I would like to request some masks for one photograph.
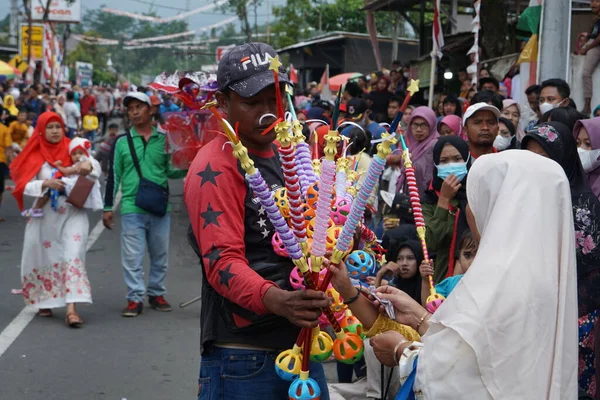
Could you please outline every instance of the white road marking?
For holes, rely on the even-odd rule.
[[[24,330],[36,315],[38,310],[35,308],[26,306],[21,311],[0,334],[0,358]],[[88,252],[98,239],[105,228],[101,219],[90,233],[88,237],[87,249]],[[118,208],[121,198],[121,193],[119,192],[115,199],[114,209]]]

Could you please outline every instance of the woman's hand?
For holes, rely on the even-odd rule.
[[[403,335],[395,331],[387,331],[377,335],[371,339],[370,343],[378,360],[384,365],[388,367],[397,367],[398,365],[397,360],[399,360],[399,355],[394,355],[394,350],[400,350],[395,347],[400,343],[406,340]]]
[[[581,55],[586,55],[589,50],[588,46],[586,45],[585,45],[581,47],[579,53]]]
[[[396,312],[396,316],[395,320],[399,323],[407,325],[415,328],[426,311],[421,305],[404,292],[391,286],[383,286],[376,289],[378,295],[381,299],[385,299],[390,301],[394,307]],[[375,304],[381,307],[379,303],[375,301]]]
[[[380,270],[378,272],[376,276],[375,282],[375,286],[378,287],[380,286],[382,281],[384,278],[388,273],[392,273],[392,275],[395,275],[398,270],[400,266],[395,262],[389,262],[385,264],[384,264]]]
[[[48,179],[44,181],[43,180],[42,188],[47,188],[57,190],[59,191],[64,190],[65,186],[64,182],[62,180],[58,179]]]
[[[423,261],[420,266],[419,270],[421,276],[423,280],[428,280],[428,276],[433,276],[434,272],[433,266],[432,262]]]
[[[353,286],[350,280],[345,263],[341,262],[340,264],[336,266],[332,264],[327,265],[332,274],[331,284],[340,294],[344,298],[352,298],[356,294],[356,290]]]
[[[84,161],[77,166],[77,174],[82,175],[80,176],[85,176],[89,175],[92,171],[92,165],[90,161]]]
[[[440,198],[444,197],[443,198],[449,201],[455,197],[458,191],[462,187],[461,183],[455,175],[450,175],[443,181],[440,193]]]

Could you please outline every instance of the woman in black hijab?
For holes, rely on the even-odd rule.
[[[578,154],[575,140],[569,127],[559,122],[549,122],[535,127],[529,131],[522,141],[522,149],[526,149],[554,160],[562,166],[570,182],[574,223],[574,231],[576,246],[580,346],[579,351],[580,362],[579,381],[580,388],[589,392],[596,391],[592,381],[597,375],[595,363],[595,352],[599,347],[600,334],[594,335],[594,329],[598,323],[600,304],[600,202],[590,188]]]
[[[456,136],[445,136],[440,138],[433,148],[433,159],[435,166],[431,183],[422,200],[422,205],[426,228],[426,238],[429,251],[436,254],[434,262],[435,271],[434,276],[435,283],[441,282],[445,277],[452,276],[454,272],[455,252],[459,239],[468,228],[465,211],[467,203],[466,188],[466,182],[469,166],[469,148],[467,142]]]
[[[393,241],[386,256],[387,263],[379,272],[376,279],[377,284],[390,273],[393,272],[394,276],[387,284],[398,288],[406,293],[417,302],[421,302],[421,289],[422,283],[419,268],[424,258],[420,242],[414,239],[410,239],[399,241]],[[402,251],[405,249],[409,251]]]

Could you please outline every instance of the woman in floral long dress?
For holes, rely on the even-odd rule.
[[[594,331],[600,327],[598,323],[600,304],[600,202],[590,187],[578,155],[575,139],[567,126],[558,122],[549,122],[529,130],[522,142],[522,148],[529,150],[553,159],[562,166],[570,182],[576,243],[578,286],[579,332],[579,387],[594,398],[598,398],[600,391],[596,391],[596,351],[600,350],[598,342],[599,338]],[[532,201],[543,201],[543,199],[536,199],[532,196]]]
[[[24,150],[11,165],[11,174],[15,182],[15,189],[13,193],[21,210],[24,209],[23,195],[38,198],[50,193],[50,199],[43,208],[43,216],[30,218],[26,226],[21,263],[22,291],[26,304],[38,308],[40,316],[52,317],[52,309],[67,306],[66,323],[72,327],[80,327],[83,322],[75,310],[75,303],[92,303],[90,286],[85,267],[86,248],[89,226],[87,215],[83,209],[78,209],[66,203],[63,183],[57,176],[57,172],[53,165],[60,160],[63,166],[73,165],[68,150],[70,141],[64,134],[65,130],[63,122],[58,114],[50,112],[40,114],[35,131]],[[92,171],[91,162],[81,163],[79,170],[80,176],[92,173],[99,175],[101,171]]]

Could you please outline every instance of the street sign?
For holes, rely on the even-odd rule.
[[[29,42],[31,39],[31,46],[32,56],[39,60],[43,59],[44,41],[44,29],[43,25],[35,24],[31,25],[31,31],[30,33],[28,24],[21,24],[19,53],[22,58],[25,59],[29,57]]]
[[[236,46],[234,45],[231,45],[227,46],[217,46],[216,51],[216,60],[217,64],[218,64],[222,57],[230,50]]]
[[[79,23],[81,19],[81,0],[76,0],[69,2],[66,0],[51,0],[48,13],[48,22]],[[40,1],[33,0],[29,2],[30,4],[31,18],[35,21],[44,21],[45,7],[48,0]]]
[[[26,72],[28,68],[28,65],[26,61],[22,59],[19,55],[15,55],[9,62],[10,65],[17,69],[22,73]]]

